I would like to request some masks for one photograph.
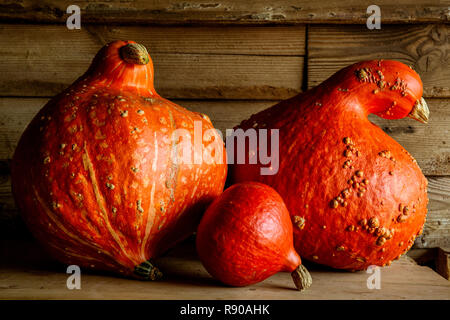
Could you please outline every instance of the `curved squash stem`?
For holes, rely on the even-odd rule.
[[[145,261],[139,265],[135,266],[134,273],[139,279],[146,280],[158,280],[162,278],[162,274],[158,268],[154,266],[152,262],[150,260],[146,260],[148,261]]]
[[[296,287],[299,291],[302,291],[310,287],[312,283],[312,278],[310,274],[306,268],[302,265],[299,265],[291,274],[293,280]]]
[[[418,99],[415,104],[413,108],[408,116],[409,117],[423,123],[427,123],[429,118],[429,109],[426,102],[423,98]]]

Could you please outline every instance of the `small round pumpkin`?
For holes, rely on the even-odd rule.
[[[67,89],[49,101],[34,118],[21,137],[12,161],[12,187],[16,202],[29,229],[54,257],[64,263],[100,270],[106,270],[143,279],[157,279],[161,274],[150,261],[195,231],[203,211],[223,191],[227,170],[223,142],[206,115],[189,111],[159,96],[153,88],[153,65],[145,47],[132,41],[115,41],[104,46],[96,56],[87,72]],[[179,131],[195,137],[194,129],[196,125],[205,134],[199,138],[201,151],[215,143],[215,155],[219,161],[199,161],[190,163],[181,159],[180,137],[174,134]],[[187,151],[196,153],[192,143]]]
[[[288,211],[281,197],[275,190],[268,186],[257,182],[245,182],[231,186],[211,204],[205,213],[198,228],[196,239],[196,246],[199,257],[207,271],[215,278],[226,284],[233,286],[244,286],[260,282],[280,271],[290,271],[298,291],[310,287],[312,280],[310,274],[301,263],[301,259],[293,247],[293,230]]]

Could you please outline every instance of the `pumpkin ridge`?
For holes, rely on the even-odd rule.
[[[105,82],[105,85],[108,86],[112,85],[117,79],[118,76],[123,73],[123,72],[125,68],[125,63],[122,61],[117,61],[115,66],[110,70],[110,73],[112,73],[115,71],[120,67],[122,68],[120,69],[119,70],[119,74],[114,77],[111,77],[111,78],[109,82],[110,83],[106,83],[107,79],[106,78],[102,81]]]
[[[83,244],[95,250],[101,250],[101,248],[97,246],[91,244],[85,241],[81,238],[77,236],[64,227],[54,214],[52,210],[47,206],[37,191],[35,187],[33,185],[32,189],[36,198],[36,199],[52,222],[66,235],[70,238],[70,241],[74,241],[74,243],[77,244],[75,241],[78,241]]]
[[[173,132],[177,129],[176,124],[173,117],[172,111],[168,108],[167,109],[169,116],[170,123],[172,128],[172,144],[170,149],[171,151],[169,154],[169,163],[168,167],[170,171],[168,183],[168,187],[170,192],[170,199],[174,204],[175,199],[174,195],[177,182],[177,178],[179,166],[178,162],[178,150],[176,138],[173,134]],[[176,158],[176,162],[172,161]]]
[[[134,264],[134,260],[130,257],[124,246],[116,232],[112,228],[104,204],[101,202],[105,202],[105,198],[101,195],[94,169],[91,161],[89,155],[87,148],[85,143],[84,148],[84,152],[82,156],[84,165],[86,165],[92,185],[96,201],[104,220],[106,224],[106,227],[108,231],[126,257]]]
[[[155,223],[154,224],[155,215],[156,211],[154,203],[154,198],[156,182],[156,179],[153,180],[150,192],[150,199],[147,214],[147,219],[144,236],[142,241],[141,250],[141,255],[146,257],[146,253],[145,253],[150,232]],[[152,164],[152,170],[155,174],[156,172],[158,156],[158,144],[156,132],[154,132],[155,157]]]

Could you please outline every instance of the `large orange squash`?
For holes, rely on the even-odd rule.
[[[267,165],[237,164],[232,169],[233,182],[258,181],[270,185],[283,197],[294,224],[294,240],[297,251],[304,258],[336,268],[355,270],[365,269],[371,265],[384,266],[409,249],[424,225],[427,209],[427,182],[415,160],[406,150],[367,118],[372,113],[387,119],[399,119],[407,116],[426,123],[428,116],[428,109],[422,97],[422,83],[417,73],[399,61],[363,61],[343,69],[315,88],[284,101],[251,117],[239,126],[244,129],[279,129],[279,171],[273,175],[261,175],[260,168]],[[258,150],[250,150],[251,154],[258,154]]]
[[[75,264],[88,268],[113,271],[124,275],[147,279],[159,278],[160,272],[148,260],[159,255],[194,231],[206,206],[222,192],[227,172],[223,142],[206,115],[189,111],[159,96],[153,88],[153,65],[145,47],[130,41],[115,41],[100,50],[87,72],[66,90],[49,101],[32,121],[22,136],[15,152],[12,167],[12,186],[16,202],[28,227],[55,258],[67,264]],[[195,129],[205,136],[196,137],[199,149],[191,159],[198,158],[198,153],[216,143],[215,156],[220,161],[185,161],[180,135],[174,134],[177,129],[192,139]],[[195,144],[186,150],[194,153]]]

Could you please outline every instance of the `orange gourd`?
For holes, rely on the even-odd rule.
[[[301,259],[293,247],[293,230],[289,214],[285,205],[279,194],[269,186],[254,182],[244,182],[230,187],[212,203],[203,216],[197,231],[196,244],[198,254],[200,259],[207,270],[212,276],[224,283],[233,286],[244,286],[260,282],[280,271],[290,271],[298,291],[310,287],[312,280],[310,274],[301,263]]]
[[[194,136],[195,123],[203,132],[214,128],[206,115],[189,111],[159,96],[153,88],[153,65],[145,47],[132,41],[115,41],[103,47],[96,56],[87,72],[67,89],[49,101],[34,118],[23,134],[15,152],[12,164],[12,187],[16,202],[29,229],[54,257],[64,263],[100,270],[106,270],[141,279],[157,279],[162,273],[152,264],[151,259],[158,256],[195,231],[202,213],[209,203],[222,192],[227,172],[223,142],[213,129],[207,139],[200,138],[200,146],[207,148],[214,140],[218,145],[217,154],[224,161],[193,163],[179,161],[179,141],[173,133],[179,128]]]
[[[413,157],[397,142],[368,120],[369,113],[388,119],[400,119],[407,116],[423,122],[427,121],[429,111],[422,97],[422,83],[418,74],[409,67],[399,62],[378,60],[361,62],[344,68],[315,88],[284,101],[243,121],[239,127],[245,129],[279,129],[279,168],[275,175],[260,175],[261,164],[237,164],[233,166],[231,175],[234,182],[257,181],[270,185],[282,196],[290,213],[294,229],[295,248],[302,257],[318,263],[341,269],[362,270],[371,265],[385,266],[404,253],[413,245],[415,237],[421,233],[427,213],[427,181]],[[258,154],[258,150],[249,150],[254,154]]]

